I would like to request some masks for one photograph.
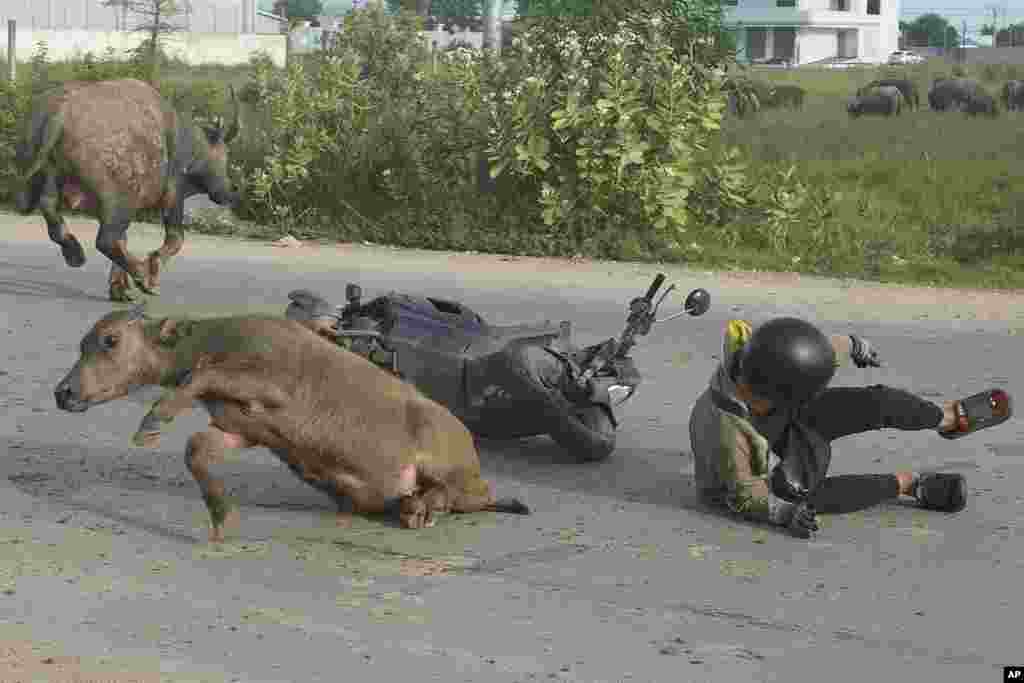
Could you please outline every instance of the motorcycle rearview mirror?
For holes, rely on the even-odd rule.
[[[710,293],[701,287],[690,292],[685,301],[684,308],[691,316],[700,316],[709,310],[711,302]]]
[[[703,314],[709,310],[711,301],[709,292],[701,288],[699,288],[690,292],[685,301],[683,311],[672,315],[662,319],[655,320],[656,323],[664,323],[675,319],[685,314],[692,316],[698,316]]]
[[[346,299],[349,303],[353,303],[358,302],[361,298],[361,287],[358,285],[350,282],[346,287],[345,293]]]

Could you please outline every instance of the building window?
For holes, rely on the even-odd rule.
[[[738,0],[722,0],[721,4],[725,6],[737,6],[738,4]]]
[[[849,0],[830,0],[830,10],[835,11],[850,11],[850,5]]]
[[[776,0],[777,7],[796,7],[796,0]]]
[[[880,15],[880,0],[867,0],[867,15]]]

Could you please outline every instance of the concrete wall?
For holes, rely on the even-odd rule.
[[[8,19],[14,19],[25,29],[80,30],[95,30],[99,31],[130,30],[138,25],[140,18],[120,8],[103,6],[102,0],[0,0],[0,24],[5,26]],[[188,0],[181,6],[191,8],[189,12],[173,17],[170,22],[198,33],[247,33],[258,32],[277,33],[278,29],[255,18],[256,0]]]
[[[170,56],[178,58],[190,64],[214,63],[228,65],[247,63],[252,56],[261,51],[267,52],[275,64],[284,67],[286,58],[286,37],[281,35],[191,33],[183,32],[174,35],[167,40],[166,49]],[[90,51],[99,56],[110,46],[120,54],[137,46],[144,38],[143,34],[132,32],[72,30],[28,30],[18,27],[15,55],[20,62],[30,60],[38,42],[45,41],[51,59],[56,60],[78,57]],[[0,59],[7,61],[7,46],[5,38],[0,46]]]
[[[807,28],[799,33],[797,39],[799,43],[798,53],[800,64],[818,61],[834,57],[838,54],[838,34],[835,29],[819,28]]]
[[[297,27],[291,31],[289,37],[291,50],[295,54],[305,54],[319,50],[326,34],[330,34],[331,30],[320,27]],[[432,31],[420,33],[427,46],[435,45],[437,49],[443,49],[457,41],[471,44],[475,48],[482,48],[483,42],[483,32],[473,32],[465,30],[450,34],[442,28]]]

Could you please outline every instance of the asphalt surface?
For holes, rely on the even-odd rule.
[[[114,305],[105,300],[106,260],[91,247],[93,234],[74,223],[90,258],[83,269],[66,268],[39,219],[0,215],[0,326],[4,356],[0,368],[0,645],[8,638],[55,643],[68,655],[116,657],[170,681],[594,681],[997,681],[1004,665],[1024,663],[1020,648],[1021,496],[1015,483],[1024,472],[1020,420],[950,443],[932,433],[878,432],[846,438],[835,445],[833,474],[931,468],[965,473],[972,490],[967,510],[951,516],[895,502],[862,513],[822,517],[822,532],[808,542],[702,510],[695,501],[687,425],[689,411],[714,368],[726,319],[796,313],[816,317],[828,331],[858,331],[880,348],[886,368],[841,371],[837,385],[888,383],[940,401],[999,385],[1012,391],[1024,381],[1018,331],[1024,296],[934,292],[934,296],[820,281],[754,280],[668,270],[683,291],[705,285],[713,296],[710,313],[657,326],[633,352],[646,381],[622,411],[618,451],[604,464],[572,464],[547,438],[481,445],[482,466],[500,496],[517,496],[534,510],[528,517],[488,514],[448,517],[428,531],[403,531],[382,520],[358,520],[350,530],[336,528],[329,499],[299,482],[265,450],[246,451],[219,469],[242,507],[241,527],[220,547],[206,544],[207,512],[183,463],[184,441],[206,422],[199,410],[169,427],[158,450],[135,449],[129,442],[153,392],[71,415],[57,410],[51,390],[76,359],[80,336]],[[281,249],[193,236],[167,272],[153,310],[284,310],[291,288],[317,288],[341,302],[345,282],[358,280],[367,296],[393,287],[457,298],[496,323],[571,318],[579,341],[589,342],[620,333],[627,300],[645,290],[655,267],[509,260],[358,247]],[[131,247],[137,254],[156,245],[156,233],[133,229]]]

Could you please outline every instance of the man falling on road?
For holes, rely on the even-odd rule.
[[[857,367],[880,367],[876,352],[866,340],[855,335],[827,337],[809,322],[794,318],[776,318],[754,329],[747,321],[731,320],[727,327],[722,361],[691,413],[690,432],[698,491],[703,502],[722,506],[751,520],[772,522],[805,539],[818,529],[815,512],[840,513],[861,509],[904,495],[914,497],[922,508],[958,512],[966,506],[966,480],[960,474],[906,472],[825,477],[831,458],[831,441],[848,435],[886,428],[906,430],[935,429],[942,437],[953,439],[1006,421],[1012,414],[1011,398],[1005,391],[993,389],[940,406],[902,390],[880,385],[851,388],[826,388],[842,358],[849,357]]]

